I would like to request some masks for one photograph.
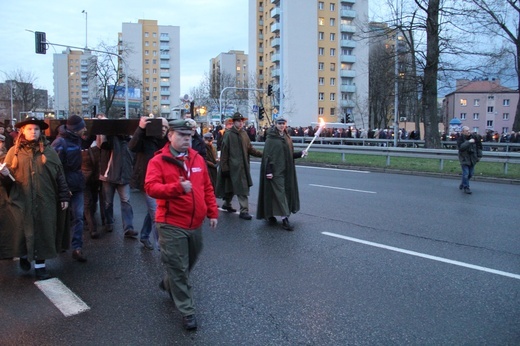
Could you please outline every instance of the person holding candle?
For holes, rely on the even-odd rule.
[[[288,231],[293,231],[294,227],[289,221],[290,214],[298,212],[300,208],[298,185],[294,160],[308,155],[306,150],[295,153],[292,140],[287,131],[287,122],[285,118],[280,117],[275,120],[275,126],[267,130],[265,143],[260,171],[259,193],[258,196],[257,219],[265,219],[272,225],[276,225],[277,221],[276,216],[282,216],[282,228]]]

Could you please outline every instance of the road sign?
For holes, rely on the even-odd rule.
[[[273,108],[272,114],[273,113],[274,114],[278,114],[278,109],[277,108]]]
[[[253,105],[252,107],[252,111],[256,113],[257,111],[258,113],[259,107],[257,105]]]

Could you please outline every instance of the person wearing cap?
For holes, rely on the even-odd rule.
[[[168,121],[163,117],[156,118],[161,121],[161,133],[156,136],[146,135],[146,127],[150,125],[152,121],[151,117],[141,117],[138,125],[128,145],[129,149],[136,154],[132,182],[132,186],[144,192],[144,183],[149,160],[154,156],[155,152],[163,147],[168,141],[166,136],[169,128]],[[145,193],[145,198],[147,210],[140,233],[140,241],[145,249],[150,250],[154,250],[154,245],[150,240],[151,233],[155,239],[154,243],[157,244],[158,240],[158,236],[155,224],[155,215],[157,207],[156,200]]]
[[[214,140],[212,132],[206,132],[203,136],[206,146],[206,162],[212,185],[215,190],[216,185],[217,173],[217,165],[218,163],[216,150],[213,144],[213,140]]]
[[[250,156],[262,157],[262,152],[254,149],[244,128],[244,120],[246,120],[240,113],[236,112],[232,117],[233,123],[233,127],[229,130],[225,132],[222,143],[220,162],[217,178],[217,196],[224,199],[223,209],[229,212],[236,212],[231,203],[234,195],[236,195],[240,206],[240,211],[239,218],[251,221],[252,217],[249,213],[248,197],[250,188],[253,184],[250,172]]]
[[[168,292],[183,317],[183,325],[185,329],[192,330],[197,328],[192,287],[189,282],[190,272],[193,268],[203,247],[202,236],[202,224],[207,216],[211,228],[217,227],[218,208],[204,158],[195,150],[190,147],[192,129],[189,122],[183,119],[171,121],[169,125],[168,142],[149,162],[145,180],[145,190],[147,194],[157,200],[156,225],[159,235],[159,242],[161,253],[161,260],[166,270],[165,276],[158,286],[163,290]]]
[[[33,259],[36,277],[40,280],[47,279],[51,276],[47,271],[45,261],[55,257],[63,249],[68,248],[68,232],[65,228],[65,218],[70,194],[66,181],[61,162],[56,152],[42,133],[49,126],[44,122],[34,117],[29,117],[15,125],[20,131],[13,147],[9,149],[4,161],[5,165],[0,171],[1,183],[9,192],[9,213],[12,222],[10,226],[0,228],[0,258],[20,257],[20,266],[23,271],[30,271]]]
[[[258,198],[257,219],[265,219],[272,225],[276,225],[277,221],[276,216],[282,216],[282,228],[290,232],[294,229],[289,220],[290,213],[296,213],[300,208],[299,193],[294,159],[301,158],[307,154],[305,150],[300,152],[295,153],[292,140],[287,131],[287,123],[286,119],[282,117],[278,117],[275,121],[275,125],[267,131],[260,172],[259,191]]]
[[[71,193],[69,209],[70,215],[72,258],[79,262],[86,262],[87,260],[83,252],[83,230],[84,226],[83,222],[84,214],[84,196],[85,182],[83,173],[81,169],[82,163],[82,137],[86,131],[86,125],[84,119],[77,115],[71,115],[67,120],[66,124],[58,127],[58,135],[51,145],[57,152],[63,166],[68,186]]]

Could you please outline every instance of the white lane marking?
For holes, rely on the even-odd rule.
[[[328,232],[322,232],[322,234],[346,240],[363,244],[406,254],[419,257],[463,267],[477,270],[494,274],[508,277],[520,280],[520,275],[475,265],[463,262],[457,261],[435,256],[425,254],[417,252],[394,247],[372,242],[350,237]]]
[[[57,278],[51,278],[51,279],[36,281],[35,284],[56,307],[62,312],[65,317],[67,317],[81,313],[90,309],[90,307],[86,304],[74,293]]]
[[[350,172],[367,174],[371,173],[370,171],[366,171],[354,170],[337,168],[319,167],[311,166],[299,165],[295,165],[299,168],[313,169],[322,170],[328,170],[344,172]]]
[[[343,190],[357,192],[367,193],[371,194],[375,194],[378,192],[371,191],[361,190],[345,188],[329,186],[325,185],[313,184],[309,184],[310,186],[327,188],[332,189]]]

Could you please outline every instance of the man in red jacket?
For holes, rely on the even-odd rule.
[[[217,227],[218,209],[214,193],[207,169],[205,160],[197,151],[190,148],[192,129],[188,120],[175,120],[169,122],[168,143],[150,160],[147,169],[145,181],[145,192],[157,201],[157,207],[155,220],[159,236],[159,243],[161,251],[161,258],[166,270],[166,275],[160,283],[160,288],[169,293],[176,306],[183,316],[183,325],[186,330],[197,329],[192,289],[188,282],[190,271],[194,266],[203,246],[201,229],[206,216],[210,220],[209,224],[211,228]]]

